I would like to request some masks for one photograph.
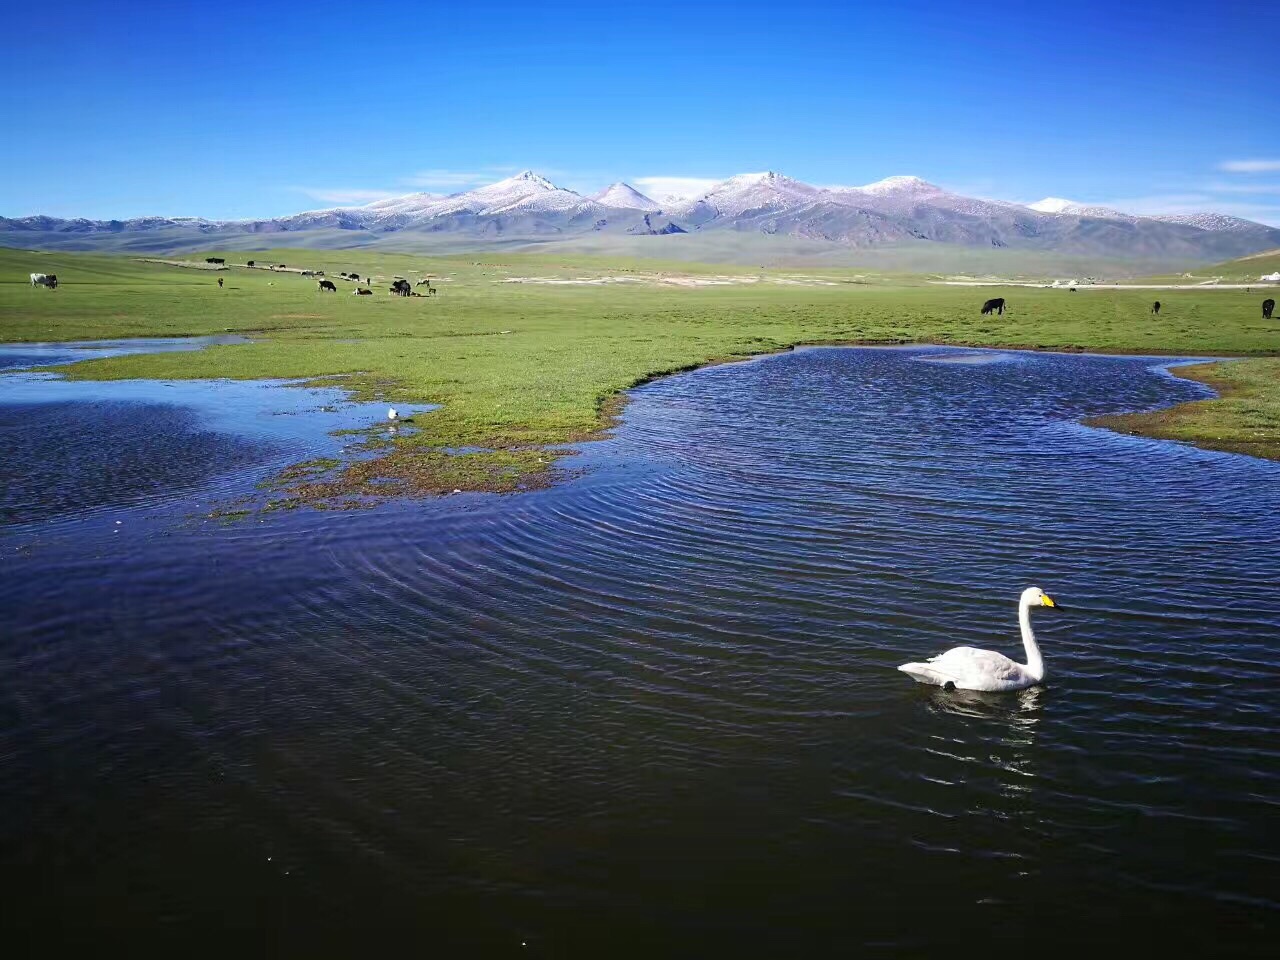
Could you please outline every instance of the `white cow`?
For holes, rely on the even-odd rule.
[[[30,281],[32,286],[44,286],[51,289],[56,288],[58,281],[56,275],[48,275],[41,273],[30,273]]]

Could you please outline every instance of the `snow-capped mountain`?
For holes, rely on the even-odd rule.
[[[515,213],[558,212],[575,211],[593,202],[572,191],[562,189],[532,171],[526,171],[480,188],[447,196],[420,193],[375,202],[350,212],[365,215],[365,219],[375,223],[386,218],[426,219],[464,214],[486,216]]]
[[[1149,218],[1161,222],[1182,224],[1213,232],[1229,232],[1248,231],[1258,226],[1254,221],[1228,215],[1208,212],[1198,213],[1154,216]]]
[[[701,223],[716,219],[732,219],[746,215],[794,208],[811,202],[824,192],[820,189],[774,172],[765,172],[734,176],[716,185],[702,194],[664,211],[677,219],[683,217]]]
[[[1062,198],[1049,197],[1027,205],[1028,209],[1050,214],[1061,214],[1109,219],[1134,220],[1135,216],[1104,206],[1082,204]]]
[[[622,209],[632,209],[650,212],[656,212],[661,209],[661,205],[624,182],[618,181],[594,195],[592,199],[604,206]]]
[[[921,198],[939,195],[946,191],[916,176],[892,176],[860,187],[844,188],[851,192],[876,196],[895,196],[905,198]]]
[[[396,238],[431,235],[433,244],[447,244],[452,236],[467,244],[534,239],[543,242],[597,232],[650,237],[727,230],[861,247],[891,244],[1010,248],[1129,259],[1222,260],[1280,246],[1280,229],[1218,214],[1143,217],[1051,197],[1029,205],[959,195],[915,176],[895,176],[857,187],[817,187],[774,172],[735,175],[685,200],[659,203],[619,181],[590,197],[558,186],[530,170],[497,182],[448,196],[419,192],[355,207],[337,207],[264,220],[210,221],[192,218],[146,217],[123,221],[64,220],[40,216],[0,220],[0,243],[85,250],[98,246],[143,250],[198,248],[212,240],[231,247],[237,237],[267,233],[291,235],[272,242],[332,246],[401,242]]]

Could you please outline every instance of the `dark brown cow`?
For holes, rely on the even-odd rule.
[[[336,292],[336,286],[332,281],[326,280],[318,280],[318,289],[322,292]]]
[[[373,290],[364,288],[359,288],[355,291],[353,291],[353,295],[364,296],[369,296],[373,295]]]
[[[412,289],[408,281],[402,279],[398,279],[390,286],[390,291],[393,295],[404,296],[408,296],[412,293]]]
[[[1269,298],[1264,300],[1262,306],[1262,315],[1264,319],[1271,319],[1272,317],[1275,305],[1275,299]]]
[[[1151,308],[1151,313],[1155,315],[1159,315],[1161,308],[1161,302],[1157,300],[1153,304]]]
[[[994,311],[1002,316],[1006,305],[1005,298],[994,298],[985,302],[980,313],[984,315],[989,315]]]

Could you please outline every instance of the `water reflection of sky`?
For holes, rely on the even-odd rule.
[[[0,375],[0,440],[8,456],[0,469],[5,481],[0,497],[0,524],[18,525],[100,509],[156,511],[198,496],[201,511],[218,506],[219,501],[255,492],[257,484],[301,460],[362,455],[354,449],[366,437],[334,436],[334,432],[376,428],[386,436],[414,427],[387,426],[386,403],[355,403],[340,388],[304,386],[292,381],[205,380],[147,380],[79,381],[36,370]],[[140,352],[193,350],[216,343],[245,342],[242,338],[219,337],[73,344],[44,344],[0,348],[0,364],[28,367]],[[432,405],[396,405],[403,418],[429,411]]]
[[[54,365],[133,354],[195,351],[210,346],[248,343],[250,339],[236,335],[219,335],[217,336],[169,338],[147,338],[69,342],[0,344],[0,370]]]
[[[283,912],[315,926],[331,917],[416,930],[424,944],[478,940],[474,955],[508,952],[523,939],[561,955],[564,930],[594,946],[652,933],[657,950],[747,955],[782,931],[781,954],[857,953],[869,943],[920,956],[970,941],[1123,940],[1141,915],[1147,942],[1168,950],[1268,947],[1279,849],[1271,825],[1279,792],[1275,590],[1262,572],[1280,568],[1280,465],[1082,427],[1079,417],[1203,397],[1201,386],[1149,373],[1157,359],[1020,354],[1016,363],[917,363],[946,349],[815,349],[661,380],[636,390],[612,439],[579,445],[572,480],[538,493],[401,502],[357,512],[282,511],[239,524],[134,523],[100,511],[24,530],[0,584],[8,615],[0,683],[0,749],[16,810],[0,820],[0,837],[20,850],[28,878],[9,907],[38,918],[110,916],[123,888],[136,911],[266,927]],[[965,644],[1021,655],[1015,601],[1029,582],[1051,589],[1066,607],[1034,624],[1051,678],[1046,688],[1006,696],[949,693],[911,683],[894,666]],[[176,406],[85,400],[1,407],[34,418],[82,444],[106,422],[137,451],[170,437],[176,462],[204,429],[160,414]],[[152,410],[136,438],[125,411]]]

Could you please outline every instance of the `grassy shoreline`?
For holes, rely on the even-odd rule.
[[[220,271],[225,289],[207,272],[107,256],[0,250],[0,342],[239,333],[254,341],[188,353],[144,354],[77,363],[59,371],[74,379],[302,379],[342,386],[361,398],[440,404],[440,408],[418,418],[417,432],[388,442],[377,458],[297,477],[279,493],[298,502],[350,502],[353,498],[433,494],[464,490],[516,491],[546,484],[556,457],[610,428],[632,387],[661,376],[810,344],[936,343],[941,345],[1181,356],[1280,354],[1280,323],[1258,322],[1256,297],[1230,291],[1163,293],[1163,315],[1152,319],[1146,292],[1094,291],[1087,298],[1053,290],[939,287],[919,277],[881,276],[831,269],[766,270],[638,261],[606,263],[590,258],[501,254],[429,258],[361,251],[271,251],[244,254],[247,259],[375,277],[376,297],[352,297],[352,286],[339,280],[339,294],[321,293],[313,280],[261,269]],[[1280,448],[1279,361],[1260,361],[1262,371],[1247,388],[1267,403],[1224,397],[1224,417],[1248,416],[1233,435],[1242,452],[1271,456]],[[1160,435],[1208,446],[1223,442],[1222,418],[1161,412]],[[434,277],[439,296],[403,299],[386,295],[394,275]],[[29,288],[27,272],[57,272],[63,282],[56,292]],[[980,302],[996,292],[1009,297],[1005,316],[980,316]],[[1141,429],[1137,421],[1115,421],[1121,429]]]
[[[1225,363],[1209,363],[1182,365],[1171,368],[1173,375],[1201,383],[1215,390],[1217,397],[1184,403],[1162,410],[1111,415],[1087,419],[1084,423],[1128,434],[1189,443],[1202,448],[1280,461],[1280,358],[1256,358]]]

